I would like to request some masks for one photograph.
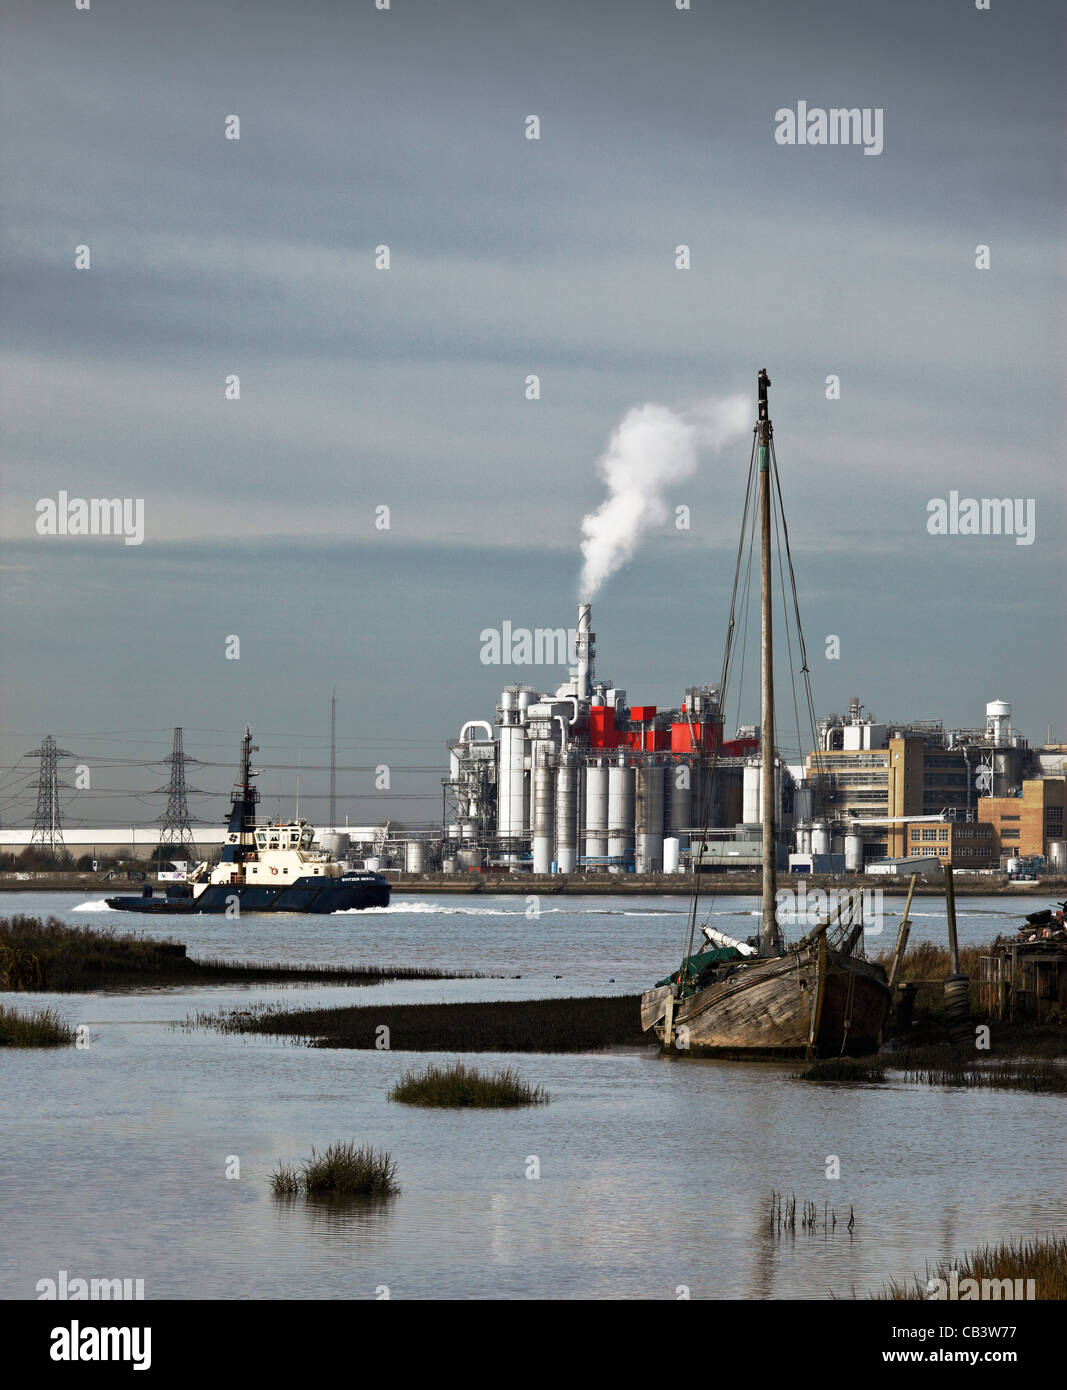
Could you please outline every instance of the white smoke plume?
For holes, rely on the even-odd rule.
[[[611,436],[607,449],[597,462],[597,470],[607,486],[607,496],[597,510],[586,515],[581,523],[583,565],[580,583],[581,601],[590,601],[606,578],[631,560],[644,533],[668,520],[666,489],[694,475],[701,451],[718,450],[742,436],[753,424],[752,402],[741,394],[702,402],[682,414],[654,403],[631,409]]]

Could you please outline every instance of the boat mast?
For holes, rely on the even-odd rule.
[[[760,956],[780,955],[781,941],[776,918],[776,856],[775,751],[771,569],[770,443],[773,436],[773,428],[768,411],[768,387],[772,384],[765,368],[758,373],[758,416],[757,429],[761,555],[761,699],[760,754],[762,816],[762,920],[760,938]]]

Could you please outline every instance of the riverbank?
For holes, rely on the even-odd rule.
[[[465,873],[406,874],[386,872],[394,894],[448,894],[600,896],[691,896],[692,877],[682,874],[620,874],[556,875]],[[0,893],[37,893],[72,892],[114,895],[130,892],[131,884],[140,889],[142,878],[108,879],[99,874],[72,872],[52,874],[0,874]],[[1034,883],[1013,883],[1005,876],[968,875],[957,869],[954,882],[956,896],[1001,896],[1008,899],[1067,897],[1067,876],[1047,876]],[[885,897],[906,897],[909,885],[906,878],[869,875],[783,875],[778,878],[781,889],[803,882],[807,890],[857,888],[882,891]],[[758,872],[707,874],[700,879],[701,895],[759,896],[762,890]],[[941,877],[915,884],[915,897],[944,897]],[[160,880],[151,880],[159,888]]]

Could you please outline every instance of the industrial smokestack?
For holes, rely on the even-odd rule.
[[[578,608],[578,623],[576,648],[577,660],[577,694],[579,699],[588,700],[591,696],[593,673],[593,659],[595,655],[595,634],[590,630],[591,616],[591,604],[582,602]]]

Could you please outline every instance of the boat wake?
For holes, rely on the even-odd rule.
[[[74,912],[111,912],[112,910],[105,900],[96,900],[86,902],[71,909]]]

